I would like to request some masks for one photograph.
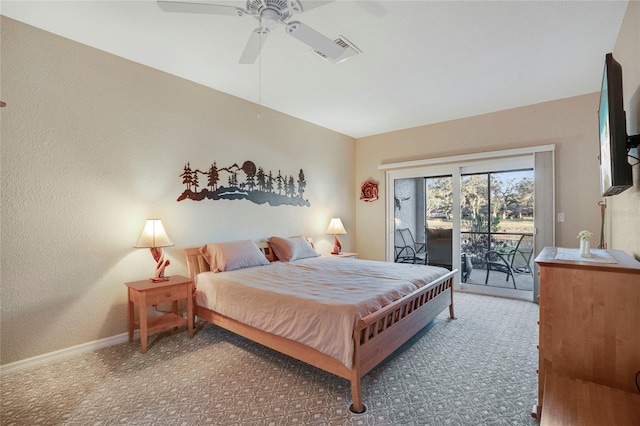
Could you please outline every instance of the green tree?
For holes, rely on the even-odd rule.
[[[462,176],[461,181],[461,205],[463,212],[463,217],[467,217],[476,218],[480,213],[482,208],[487,206],[488,194],[487,174],[480,174],[478,175],[470,175]]]
[[[444,215],[447,219],[451,219],[453,206],[452,187],[452,177],[435,177],[425,179],[426,187],[426,201],[427,217],[432,217],[435,215]]]
[[[504,199],[502,191],[503,182],[501,178],[498,177],[494,174],[490,174],[490,192],[491,196],[490,203],[490,209],[491,207],[490,216],[493,217],[498,217],[503,208],[504,203]]]
[[[534,206],[534,179],[529,177],[525,177],[516,184],[515,188],[516,198],[520,208],[518,212],[518,217],[522,218],[522,214],[523,210],[531,211],[532,213]]]

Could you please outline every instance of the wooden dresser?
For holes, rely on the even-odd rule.
[[[599,263],[556,259],[558,248],[546,246],[534,261],[540,266],[539,375],[538,400],[536,410],[539,419],[544,402],[545,377],[547,373],[553,373],[603,385],[629,392],[638,393],[635,381],[636,374],[640,369],[640,263],[622,251],[607,250],[617,263]]]
[[[579,379],[562,376],[547,371],[545,381],[545,397],[539,426],[606,426],[610,425],[621,426],[640,426],[640,393],[632,393]]]

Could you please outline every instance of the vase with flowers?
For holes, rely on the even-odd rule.
[[[577,239],[578,238],[580,242],[580,257],[591,257],[590,250],[590,239],[593,234],[587,230],[583,230],[578,233]]]

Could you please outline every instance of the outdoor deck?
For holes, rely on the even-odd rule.
[[[513,281],[510,277],[508,281],[505,280],[507,274],[496,271],[490,271],[488,283],[485,285],[486,273],[486,269],[475,269],[474,267],[466,283],[471,284],[483,285],[494,287],[514,289]],[[521,274],[515,276],[516,290],[533,291],[533,274]]]

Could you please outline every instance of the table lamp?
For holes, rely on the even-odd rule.
[[[155,282],[167,281],[170,279],[164,276],[165,268],[170,264],[170,260],[164,260],[163,247],[173,246],[174,244],[167,235],[160,219],[147,219],[141,235],[137,243],[134,247],[139,248],[150,248],[151,253],[156,263],[156,268],[153,276],[150,277],[150,281]]]
[[[342,223],[340,218],[332,218],[327,229],[326,233],[329,234],[334,235],[334,247],[331,253],[335,255],[341,253],[341,244],[339,240],[337,235],[343,235],[347,233]]]

